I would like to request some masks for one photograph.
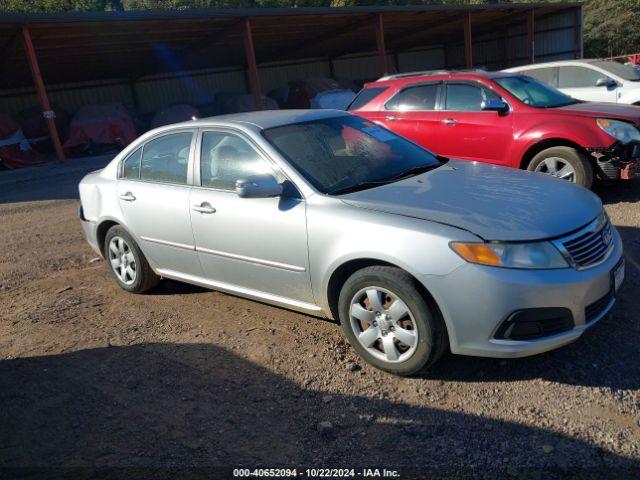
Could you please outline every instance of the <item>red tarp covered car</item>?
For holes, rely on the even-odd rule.
[[[78,110],[71,121],[69,137],[63,146],[65,150],[86,153],[95,153],[106,146],[117,146],[124,147],[133,141],[138,136],[133,120],[127,109],[122,104],[116,103],[109,104],[93,104],[84,106]]]
[[[36,151],[32,149],[19,126],[11,117],[5,114],[0,114],[0,165],[4,168],[12,169],[30,166],[43,162],[44,160]]]
[[[16,115],[16,119],[29,142],[34,149],[42,153],[53,151],[48,128],[47,122],[43,115],[42,110],[39,106],[33,106],[22,111]],[[58,132],[59,138],[63,141],[67,138],[69,129],[70,115],[64,110],[58,107],[53,107],[55,114],[55,124]]]

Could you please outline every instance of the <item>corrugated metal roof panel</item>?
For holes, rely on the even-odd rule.
[[[244,62],[243,19],[250,16],[257,62],[286,61],[317,57],[334,58],[375,49],[374,14],[384,14],[388,48],[398,51],[447,41],[461,32],[461,13],[472,10],[474,28],[480,31],[520,22],[523,12],[534,7],[541,18],[547,14],[575,9],[578,4],[502,4],[486,5],[425,5],[397,7],[309,8],[282,9],[206,10],[74,13],[43,15],[3,15],[0,19],[0,45],[6,45],[0,81],[7,88],[30,85],[32,81],[23,50],[18,31],[24,23],[28,24],[44,78],[49,83],[91,80],[114,77],[136,78],[149,74],[226,67]],[[355,76],[353,72],[345,72],[351,77]]]

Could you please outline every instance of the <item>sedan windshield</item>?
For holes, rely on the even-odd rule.
[[[335,195],[373,187],[427,171],[442,165],[441,161],[435,155],[405,139],[367,120],[351,115],[341,116],[276,127],[264,130],[263,134],[268,141],[277,148],[294,167],[320,192]]]
[[[497,78],[493,81],[506,90],[522,102],[533,107],[542,108],[553,108],[578,103],[579,101],[542,82],[530,77],[520,75],[516,76]]]

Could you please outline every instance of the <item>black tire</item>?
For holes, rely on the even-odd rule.
[[[114,225],[108,231],[105,238],[104,247],[105,258],[108,269],[112,277],[121,288],[132,293],[143,293],[155,287],[159,283],[160,278],[151,268],[144,255],[135,241],[129,233],[121,225]],[[111,260],[110,246],[111,240],[119,238],[124,240],[127,248],[124,251],[133,255],[133,260],[135,263],[135,279],[129,278],[130,283],[125,282],[116,272]]]
[[[593,169],[587,158],[580,152],[573,147],[559,146],[545,149],[534,156],[527,166],[527,170],[531,171],[535,171],[544,160],[553,157],[558,157],[571,165],[575,173],[574,182],[587,188],[591,188],[594,177]]]
[[[340,322],[344,332],[349,342],[359,355],[366,361],[377,368],[394,374],[407,376],[412,375],[434,364],[448,348],[448,338],[445,325],[437,308],[420,292],[412,276],[398,268],[385,266],[372,266],[357,271],[348,278],[341,290],[338,303]],[[417,345],[414,352],[404,361],[390,362],[381,359],[370,353],[358,340],[352,326],[350,312],[352,301],[366,287],[378,287],[389,291],[405,303],[412,315],[418,334]]]

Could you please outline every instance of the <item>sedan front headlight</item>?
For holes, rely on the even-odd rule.
[[[600,118],[596,120],[599,127],[607,133],[618,140],[623,143],[628,143],[632,141],[640,141],[640,131],[632,124],[622,121]]]
[[[570,267],[558,249],[548,242],[542,241],[541,242],[521,243],[496,242],[484,243],[471,243],[453,242],[449,245],[456,253],[468,262],[484,265],[508,268],[531,269],[554,269]]]

